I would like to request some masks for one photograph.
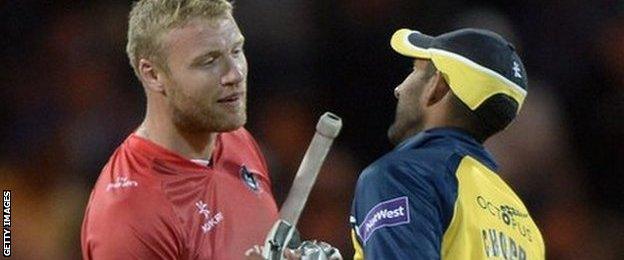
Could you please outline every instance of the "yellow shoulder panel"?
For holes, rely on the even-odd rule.
[[[443,237],[441,253],[443,259],[545,259],[544,241],[539,230],[535,224],[524,204],[511,188],[495,173],[472,157],[466,156],[461,161],[457,170],[456,175],[458,182],[458,195],[455,206],[453,218]]]

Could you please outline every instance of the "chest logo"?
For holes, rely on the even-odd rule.
[[[131,180],[127,177],[117,177],[114,182],[108,184],[106,188],[106,191],[110,191],[115,189],[126,188],[134,187],[138,186],[138,182]]]
[[[220,223],[222,222],[224,218],[222,213],[220,212],[213,213],[208,207],[208,205],[202,200],[199,201],[195,203],[198,213],[199,214],[203,216],[203,224],[201,225],[202,231],[203,233],[207,233],[213,229]]]
[[[487,214],[489,213],[493,217],[494,217],[507,226],[508,226],[520,234],[521,236],[526,238],[529,242],[533,242],[533,237],[529,223],[531,220],[527,218],[529,217],[528,213],[519,210],[509,205],[503,204],[499,204],[491,201],[480,195],[476,199],[478,206]]]
[[[247,187],[254,192],[258,193],[261,189],[259,182],[257,180],[256,174],[253,174],[255,173],[249,171],[245,165],[242,165],[240,171],[239,171],[241,178]]]

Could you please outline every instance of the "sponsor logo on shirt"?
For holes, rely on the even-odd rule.
[[[409,223],[410,219],[409,214],[408,197],[403,196],[397,198],[381,202],[373,207],[367,214],[364,220],[358,228],[357,226],[357,231],[364,244],[365,244],[375,231],[383,227],[396,226]]]
[[[214,215],[208,207],[207,204],[202,201],[204,200],[200,200],[195,204],[198,210],[198,214],[202,215],[204,221],[202,225],[201,224],[202,231],[204,234],[209,232],[215,228],[218,224],[222,222],[224,218],[222,213],[217,211]]]
[[[480,208],[484,211],[497,219],[514,230],[519,234],[524,237],[530,242],[533,242],[532,234],[531,230],[526,224],[524,220],[528,217],[528,213],[522,212],[511,206],[503,204],[499,205],[496,204],[490,200],[483,197],[479,195],[476,199],[476,202]]]
[[[249,171],[245,165],[242,165],[240,171],[240,175],[243,181],[250,190],[257,193],[260,192],[260,185],[258,181],[257,182],[256,174],[253,174],[255,173]]]
[[[113,182],[108,184],[106,188],[106,191],[109,191],[114,189],[123,188],[134,187],[138,186],[138,183],[129,179],[126,177],[117,177],[115,181]]]

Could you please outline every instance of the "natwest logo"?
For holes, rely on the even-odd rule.
[[[367,214],[359,229],[358,227],[358,232],[363,242],[366,243],[367,241],[376,230],[383,227],[394,226],[410,223],[408,200],[409,199],[405,196],[382,202],[374,206]]]
[[[394,210],[382,209],[384,210],[379,211],[373,215],[372,219],[365,223],[365,227],[368,232],[374,228],[379,221],[382,221],[386,219],[390,219],[405,216],[404,210],[406,209],[402,206],[398,206],[400,207]]]

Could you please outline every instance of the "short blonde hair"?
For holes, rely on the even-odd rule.
[[[183,26],[192,19],[197,18],[206,18],[211,20],[217,18],[223,17],[231,14],[233,8],[231,3],[226,0],[141,0],[135,2],[129,16],[129,20],[126,51],[132,66],[136,75],[140,78],[140,74],[138,68],[138,64],[141,58],[147,58],[153,61],[163,69],[168,70],[166,63],[166,58],[162,54],[163,45],[161,37],[171,29]]]

